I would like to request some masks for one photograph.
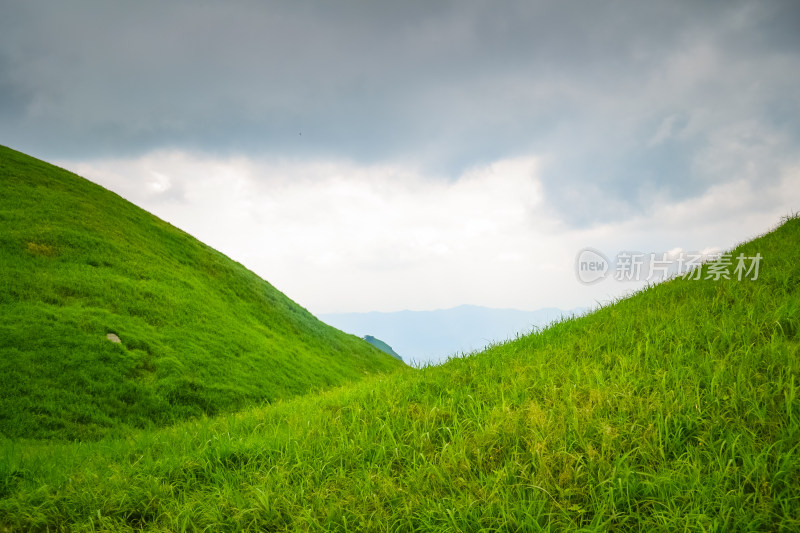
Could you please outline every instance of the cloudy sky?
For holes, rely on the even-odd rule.
[[[58,164],[109,188],[246,265],[312,312],[426,310],[466,304],[525,309],[595,305],[637,287],[609,279],[587,287],[575,274],[575,255],[586,246],[612,257],[621,251],[664,252],[723,250],[773,227],[782,216],[800,210],[800,4],[792,1],[581,2],[436,2],[78,1],[0,0],[0,143]]]

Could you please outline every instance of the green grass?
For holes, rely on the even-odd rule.
[[[758,280],[675,280],[654,286],[582,317],[565,320],[541,331],[435,367],[368,377],[357,383],[216,417],[198,417],[166,428],[141,430],[88,443],[53,443],[15,439],[0,440],[0,531],[455,531],[800,531],[800,219],[793,217],[771,233],[739,247],[733,252],[763,256]]]
[[[216,414],[357,380],[368,374],[393,370],[401,365],[362,340],[328,327],[246,268],[105,189],[73,174],[0,146],[0,414],[0,434],[10,438],[94,439],[111,434],[126,434],[133,428],[160,426],[190,417]],[[123,341],[116,345],[105,338],[108,333],[116,333]]]

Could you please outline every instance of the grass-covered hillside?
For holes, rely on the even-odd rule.
[[[71,531],[565,531],[800,531],[800,220],[795,217],[770,234],[738,247],[732,255],[763,256],[757,279],[723,279],[679,279],[658,285],[581,318],[566,320],[534,334],[437,367],[368,378],[356,384],[222,417],[196,419],[164,429],[137,432],[124,439],[84,444],[53,444],[0,441],[0,530]],[[700,276],[715,275],[707,264]]]
[[[137,427],[161,425],[194,415],[220,413],[362,378],[367,374],[395,369],[401,364],[365,342],[325,325],[253,273],[190,236],[106,190],[78,176],[9,149],[0,146],[0,436],[33,438],[88,439]],[[115,334],[122,342],[109,341],[107,334]]]

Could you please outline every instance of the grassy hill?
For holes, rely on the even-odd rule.
[[[774,231],[737,248],[731,255],[762,256],[758,279],[713,279],[718,263],[703,266],[699,279],[678,279],[652,287],[581,318],[568,319],[536,333],[439,366],[367,377],[358,383],[214,418],[199,417],[161,429],[149,429],[90,443],[52,443],[0,438],[0,530],[139,531],[642,531],[798,531],[800,525],[800,219],[794,217]]]
[[[794,217],[773,232],[737,248],[732,254],[762,255],[758,279],[678,279],[648,289],[581,318],[567,320],[534,334],[437,367],[368,378],[354,385],[217,418],[196,419],[166,429],[142,431],[123,439],[76,445],[0,441],[0,529],[151,531],[569,531],[797,531],[800,527],[800,220]],[[706,264],[700,278],[712,272]]]
[[[0,146],[0,436],[36,438],[89,439],[134,428],[161,425],[192,416],[229,412],[248,404],[266,402],[363,378],[366,374],[392,370],[402,365],[363,341],[325,325],[247,269],[181,231],[97,185],[69,172]],[[115,334],[122,342],[109,341],[107,334]]]

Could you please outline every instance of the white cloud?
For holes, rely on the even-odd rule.
[[[578,230],[559,223],[559,216],[544,201],[538,175],[539,159],[532,157],[507,159],[470,170],[456,180],[436,179],[402,166],[364,166],[342,161],[299,162],[237,158],[223,159],[178,152],[157,152],[140,159],[118,159],[62,164],[117,192],[242,263],[315,313],[355,311],[444,308],[467,303],[495,307],[530,309],[553,306],[568,308],[605,302],[639,286],[608,280],[590,287],[579,284],[573,269],[576,252],[588,245],[612,257],[619,251],[663,252],[728,248],[773,226],[779,218],[800,206],[800,169],[786,168],[781,179],[759,188],[745,179],[712,187],[704,195],[689,200],[658,205],[650,214]],[[157,190],[140,187],[154,176],[159,178]]]

